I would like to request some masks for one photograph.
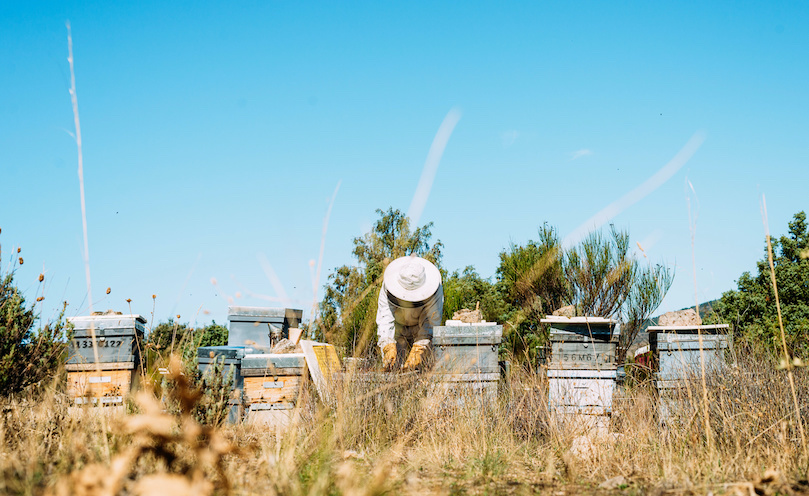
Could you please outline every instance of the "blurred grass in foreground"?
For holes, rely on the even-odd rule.
[[[338,400],[333,409],[319,402],[311,383],[301,396],[291,424],[285,430],[249,424],[217,426],[199,424],[192,413],[200,395],[177,359],[170,366],[175,385],[170,391],[176,414],[166,414],[154,394],[142,393],[136,398],[134,414],[124,415],[107,408],[69,411],[67,398],[55,385],[35,396],[0,399],[0,492],[7,494],[331,494],[438,494],[531,493],[556,488],[578,492],[598,492],[598,485],[618,476],[625,478],[612,491],[725,492],[749,483],[783,493],[809,490],[805,484],[806,472],[788,384],[782,372],[763,355],[739,349],[739,362],[709,380],[708,393],[715,450],[707,450],[700,395],[683,394],[674,411],[675,420],[662,428],[656,418],[656,400],[649,383],[639,383],[616,396],[611,435],[584,437],[574,423],[561,424],[548,412],[546,381],[534,374],[516,369],[494,400],[448,392],[428,374],[403,376],[351,375],[335,390]],[[809,376],[805,369],[797,369],[794,374],[799,398],[809,398]],[[109,415],[109,432],[105,435],[100,414]],[[111,447],[109,459],[105,454],[104,436]],[[805,403],[801,415],[809,420]]]

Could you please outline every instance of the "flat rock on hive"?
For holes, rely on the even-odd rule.
[[[281,354],[302,353],[301,346],[286,338],[282,338],[277,344],[275,344],[271,350],[271,353],[276,354]]]
[[[560,308],[552,312],[552,316],[562,316],[571,318],[576,316],[576,311],[574,305],[568,305]]]
[[[658,322],[658,326],[694,326],[702,324],[702,321],[693,308],[683,310],[668,312],[660,316]]]
[[[464,323],[479,323],[483,321],[482,313],[479,308],[479,301],[476,305],[475,310],[461,309],[453,313],[452,320],[460,321]]]

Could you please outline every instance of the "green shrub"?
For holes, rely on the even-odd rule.
[[[13,394],[38,384],[42,381],[55,375],[64,361],[64,356],[71,332],[64,320],[65,304],[55,320],[47,323],[38,330],[34,330],[38,317],[33,306],[27,307],[24,296],[14,284],[14,269],[12,264],[12,270],[6,274],[0,273],[0,394],[7,395]]]
[[[171,373],[163,376],[160,387],[167,410],[171,415],[180,415],[183,410],[188,395],[193,396],[193,405],[189,411],[196,421],[203,425],[220,426],[227,420],[230,409],[229,401],[232,395],[232,387],[235,371],[233,367],[224,365],[224,360],[218,360],[211,364],[203,374],[199,369],[196,354],[191,360],[174,361],[179,356],[175,355],[170,360],[169,371],[175,366],[182,374],[183,387],[178,387],[177,377],[173,377]]]
[[[184,323],[166,321],[161,323],[150,330],[146,341],[147,357],[147,368],[152,369],[155,365],[162,366],[168,363],[169,356],[173,353],[180,355],[185,364],[196,359],[197,349],[202,346],[219,346],[226,345],[228,338],[228,329],[214,322],[204,327],[198,328],[193,328]]]
[[[805,211],[795,214],[789,225],[789,233],[779,238],[772,238],[773,259],[787,346],[790,354],[805,358],[809,357],[809,341],[806,336],[809,325],[809,225]],[[764,347],[776,356],[783,353],[765,239],[763,258],[757,262],[755,273],[743,272],[737,282],[738,289],[725,292],[720,299],[713,308],[723,321],[730,323],[736,336],[755,347]]]

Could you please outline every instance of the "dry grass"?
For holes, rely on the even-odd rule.
[[[747,494],[750,489],[773,493],[807,492],[805,464],[789,386],[784,373],[754,354],[740,353],[742,362],[722,374],[711,374],[707,385],[714,450],[708,449],[699,379],[692,394],[683,390],[665,427],[656,419],[657,398],[645,384],[622,392],[616,400],[611,434],[583,438],[573,424],[561,424],[548,412],[546,386],[536,374],[516,372],[491,401],[442,390],[429,375],[392,376],[359,374],[337,389],[338,405],[332,409],[320,403],[310,386],[302,395],[290,426],[284,430],[245,424],[215,429],[197,424],[189,414],[197,398],[195,390],[181,381],[173,394],[184,406],[176,417],[164,413],[154,396],[143,393],[137,397],[138,411],[129,415],[109,409],[71,410],[66,397],[54,390],[37,398],[4,399],[0,424],[0,493],[7,494],[323,494],[435,494],[532,493],[551,489],[582,493],[710,492]],[[798,397],[809,398],[809,377],[804,369],[794,371]],[[598,485],[619,475],[624,478],[620,484],[599,489]],[[111,428],[106,437],[102,418],[106,415]],[[106,456],[105,436],[112,455]],[[807,407],[800,412],[807,420]]]

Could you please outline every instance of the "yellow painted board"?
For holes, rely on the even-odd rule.
[[[68,372],[68,394],[72,399],[87,397],[92,398],[115,397],[123,398],[127,396],[132,388],[134,379],[136,375],[135,370],[101,370],[103,371]]]

